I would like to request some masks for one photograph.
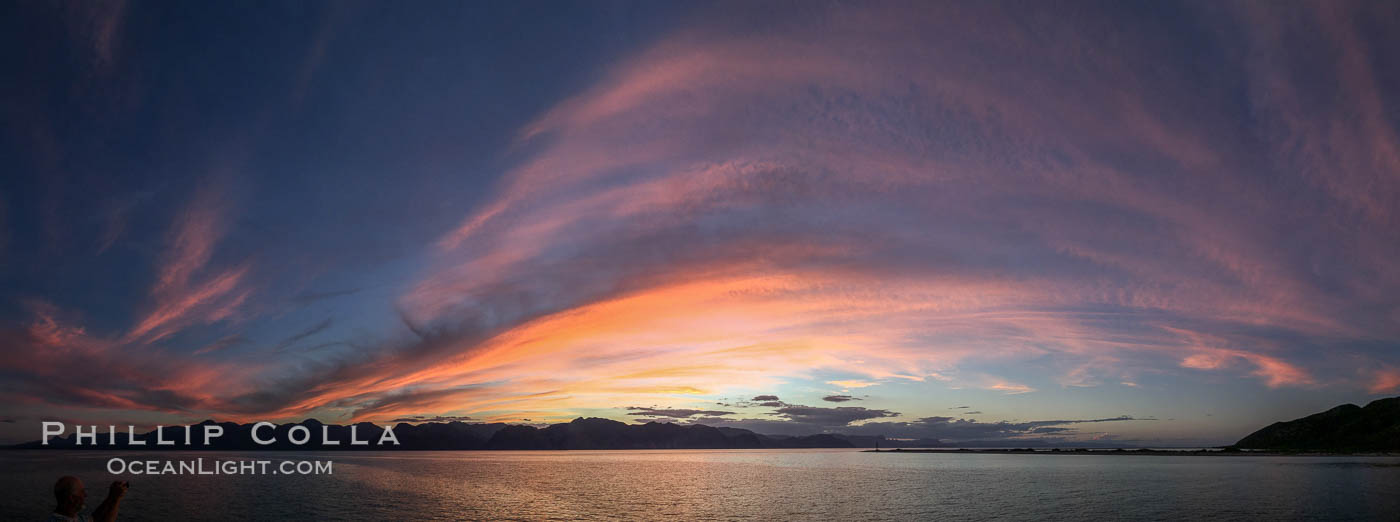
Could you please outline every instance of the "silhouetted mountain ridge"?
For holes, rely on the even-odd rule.
[[[1378,452],[1400,451],[1400,397],[1374,400],[1363,408],[1352,404],[1341,405],[1323,412],[1290,421],[1274,423],[1247,436],[1235,444],[1236,448],[1289,451],[1358,452]]]

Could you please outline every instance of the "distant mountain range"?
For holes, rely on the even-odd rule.
[[[375,445],[385,428],[367,422],[350,425],[326,425],[314,419],[262,429],[260,437],[275,441],[267,445],[256,444],[252,435],[254,424],[218,423],[208,419],[192,428],[191,444],[184,444],[184,426],[166,427],[164,439],[174,441],[171,445],[155,445],[156,432],[137,433],[134,438],[147,444],[131,446],[124,431],[116,434],[116,444],[110,443],[107,431],[100,431],[95,441],[77,445],[75,433],[52,437],[47,445],[34,441],[11,447],[38,449],[235,450],[569,450],[660,449],[832,448],[1066,447],[1086,444],[1029,440],[962,441],[950,444],[934,439],[908,440],[824,433],[804,436],[761,435],[745,429],[689,424],[660,423],[630,424],[602,418],[579,418],[569,422],[540,427],[499,423],[431,422],[414,424],[400,423],[392,427],[399,446]],[[1292,421],[1274,423],[1240,440],[1232,448],[1280,451],[1354,452],[1400,452],[1400,397],[1376,400],[1364,407],[1348,404]],[[223,428],[223,435],[203,446],[201,426],[217,425]],[[292,443],[289,434],[295,426],[304,426],[310,440],[300,445]],[[350,445],[352,426],[355,439],[370,442],[366,445]]]
[[[875,436],[854,436],[834,434],[799,436],[760,435],[745,429],[651,422],[644,424],[630,424],[602,418],[581,418],[544,427],[498,423],[476,424],[462,422],[399,424],[393,426],[393,433],[400,445],[375,445],[385,428],[367,422],[354,424],[356,440],[368,441],[369,445],[351,445],[351,426],[326,425],[314,419],[262,429],[258,435],[264,440],[273,439],[273,443],[266,445],[255,444],[252,434],[254,424],[218,423],[208,419],[192,428],[191,444],[184,444],[184,426],[165,427],[164,439],[174,441],[172,445],[156,445],[155,430],[134,436],[136,441],[146,441],[145,445],[131,445],[124,430],[116,432],[116,444],[111,444],[107,431],[99,431],[96,442],[86,441],[79,446],[74,433],[52,437],[48,445],[33,441],[13,447],[37,449],[234,450],[540,450],[810,448],[938,447],[944,445],[938,440],[893,440]],[[202,444],[203,426],[214,424],[223,428],[223,434],[206,445]],[[311,439],[300,445],[292,443],[289,433],[297,425],[306,427]],[[339,444],[324,444],[323,438]]]
[[[1400,397],[1374,400],[1363,408],[1352,404],[1345,404],[1317,414],[1286,422],[1278,422],[1259,430],[1237,442],[1234,448],[1285,451],[1361,452],[1389,452],[1400,451]]]

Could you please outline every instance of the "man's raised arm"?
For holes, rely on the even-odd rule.
[[[129,482],[118,481],[114,481],[109,488],[109,492],[105,500],[94,510],[93,515],[94,520],[98,522],[115,522],[118,511],[119,505],[129,486]]]

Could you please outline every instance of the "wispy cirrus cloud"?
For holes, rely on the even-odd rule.
[[[877,355],[859,369],[881,378],[910,363],[931,373],[969,358],[1041,356],[1097,359],[1106,373],[1132,374],[1130,359],[1182,352],[1183,367],[1202,368],[1208,354],[1159,325],[1201,320],[1306,333],[1347,332],[1346,320],[1321,307],[1312,290],[1258,240],[1253,227],[1269,225],[1235,217],[1233,204],[1269,210],[1273,196],[1228,175],[1217,186],[1238,193],[1230,199],[1185,196],[1160,181],[1175,176],[1219,176],[1243,159],[1202,139],[1228,132],[1209,121],[1166,118],[1162,108],[1178,101],[1159,88],[1128,98],[1120,91],[1104,92],[1102,107],[1083,107],[1058,93],[1133,84],[1141,73],[1127,59],[1096,62],[1060,42],[1036,51],[1063,63],[1085,62],[1096,76],[1092,82],[1047,83],[1049,70],[1008,71],[1034,79],[1044,88],[1027,96],[1002,87],[1024,83],[977,70],[967,54],[934,52],[919,67],[903,60],[943,42],[935,36],[882,48],[877,33],[906,34],[936,17],[887,18],[877,8],[839,34],[874,51],[857,59],[838,50],[840,40],[809,40],[800,28],[781,36],[726,39],[691,35],[664,43],[626,64],[592,90],[555,108],[521,134],[526,141],[548,136],[552,143],[507,177],[499,198],[442,240],[444,266],[404,300],[409,309],[427,321],[469,316],[496,282],[568,265],[574,294],[552,293],[555,283],[509,289],[541,296],[540,312],[586,308],[614,293],[667,292],[655,275],[725,282],[711,274],[750,273],[744,291],[728,287],[724,306],[740,306],[749,291],[766,305],[749,321],[789,332],[794,352],[807,348],[842,361],[841,345]],[[1234,349],[1226,354],[1247,363],[1270,386],[1309,384],[1314,378],[1277,354]],[[876,317],[886,335],[834,335],[823,326]],[[1167,159],[1166,166],[1135,165],[1112,159],[1110,151]],[[1032,392],[1026,384],[979,378],[980,386],[1009,393]],[[1019,35],[988,52],[1017,52],[1043,44]],[[720,138],[719,128],[745,128],[743,141]],[[1020,202],[994,204],[997,215],[980,213],[974,200]],[[913,347],[908,341],[931,333],[944,340]],[[879,381],[852,379],[832,383],[853,389]],[[695,298],[678,311],[715,307]],[[457,254],[468,244],[488,246],[464,258]],[[903,313],[927,322],[919,326],[899,324]],[[1034,265],[1005,264],[1006,256],[1036,260]],[[964,233],[940,230],[940,222],[958,222]],[[585,268],[618,260],[612,269],[587,273]],[[965,339],[996,350],[957,347]],[[901,228],[922,230],[918,236],[894,233]],[[977,111],[996,106],[996,118]]]
[[[723,418],[716,411],[695,409],[696,397],[746,396],[808,382],[821,393],[899,385],[971,389],[1012,400],[1060,386],[1087,388],[1154,377],[1239,376],[1266,388],[1326,386],[1391,390],[1389,375],[1357,370],[1395,364],[1394,354],[1353,343],[1400,336],[1394,212],[1396,135],[1381,109],[1390,103],[1385,51],[1354,25],[1373,5],[1166,7],[1190,23],[1168,24],[1148,13],[1092,11],[1071,18],[1049,6],[889,4],[824,6],[783,16],[759,33],[717,18],[661,39],[606,69],[595,82],[520,128],[496,189],[426,246],[424,268],[396,300],[402,329],[354,340],[352,349],[327,355],[288,353],[296,362],[243,388],[213,391],[200,404],[236,415],[298,415],[326,410],[360,419],[400,418],[438,411],[536,419],[628,404]],[[249,297],[249,267],[215,260],[229,212],[207,194],[193,199],[172,229],[150,293],[153,304],[125,335],[129,342],[165,340],[183,328],[232,318]],[[789,411],[760,422],[849,427],[893,422],[895,407],[868,400],[869,409],[814,409],[759,395],[751,402]],[[888,427],[923,433],[1018,435],[1090,421],[1005,425],[929,417]],[[321,71],[327,39],[319,37],[302,71]],[[1348,96],[1309,78],[1336,78]],[[307,294],[300,304],[350,294]],[[1290,53],[1298,45],[1318,49],[1316,57]],[[1184,41],[1211,52],[1182,52]]]
[[[1394,306],[1385,297],[1336,283],[1350,262],[1292,248],[1277,226],[1297,219],[1297,206],[1328,206],[1261,180],[1278,165],[1258,159],[1275,149],[1216,116],[1239,98],[1176,67],[1148,68],[1173,35],[1135,25],[1051,18],[1057,37],[1019,31],[998,7],[830,7],[837,25],[814,30],[799,17],[762,36],[701,29],[670,38],[618,65],[594,87],[550,110],[520,133],[530,152],[503,178],[496,196],[437,241],[434,266],[400,302],[420,340],[359,358],[301,391],[292,409],[328,404],[353,388],[362,398],[391,393],[402,385],[449,388],[490,381],[480,400],[509,402],[510,396],[556,389],[548,408],[604,406],[648,390],[661,397],[770,385],[835,369],[853,377],[829,382],[850,390],[898,379],[939,381],[1013,394],[1032,393],[1037,386],[958,367],[1049,358],[1066,367],[1062,384],[1092,386],[1174,366],[1183,370],[1238,371],[1274,388],[1321,382],[1283,339],[1319,339],[1396,333],[1371,311]],[[1347,228],[1319,213],[1307,240],[1340,248],[1373,249],[1386,224]],[[1084,53],[1092,31],[1147,32],[1113,57]],[[1256,97],[1257,110],[1285,118],[1298,109]],[[984,63],[1031,55],[1041,59],[1015,68],[987,69]],[[1275,46],[1266,29],[1239,45]],[[1238,71],[1228,55],[1202,67]],[[1253,71],[1241,82],[1270,82],[1269,71]],[[1223,27],[1247,17],[1233,14],[1215,19]],[[1359,267],[1380,274],[1369,253]]]
[[[13,403],[118,410],[139,410],[184,415],[225,411],[231,406],[220,397],[244,392],[256,370],[248,365],[227,363],[217,364],[193,360],[156,347],[134,350],[122,342],[90,334],[57,307],[47,303],[37,302],[32,308],[35,317],[29,325],[6,329],[4,347],[9,355],[0,364],[11,376],[1,394]]]
[[[328,318],[302,331],[296,333],[284,339],[276,344],[271,351],[279,352],[292,347],[302,340],[316,335],[330,328],[334,322],[334,318]]]
[[[128,6],[126,0],[104,0],[93,2],[64,2],[62,6],[71,38],[81,46],[85,60],[95,74],[107,74],[113,65],[119,50]]]
[[[241,285],[250,268],[246,265],[211,269],[210,264],[215,249],[226,228],[226,203],[214,188],[206,188],[195,195],[175,220],[169,233],[168,248],[162,255],[150,293],[156,305],[126,333],[127,342],[152,342],[167,336],[191,324],[218,321],[230,317],[248,296],[248,290]]]

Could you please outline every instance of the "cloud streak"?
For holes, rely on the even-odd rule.
[[[760,36],[701,30],[675,36],[619,64],[594,87],[550,110],[521,132],[530,152],[502,180],[496,197],[438,241],[432,267],[399,304],[421,339],[348,360],[282,400],[284,413],[345,401],[350,389],[365,401],[405,386],[448,389],[491,382],[483,394],[509,397],[554,390],[548,409],[599,407],[649,397],[717,393],[840,369],[850,377],[827,381],[844,389],[933,380],[1010,394],[1034,393],[1040,386],[959,368],[1049,358],[1067,368],[1062,382],[1080,386],[1126,381],[1169,364],[1183,371],[1238,372],[1272,388],[1322,383],[1290,342],[1396,333],[1357,306],[1394,309],[1394,301],[1315,275],[1316,253],[1295,250],[1275,230],[1295,218],[1301,195],[1273,190],[1257,176],[1277,165],[1256,159],[1274,149],[1213,116],[1238,98],[1167,63],[1165,74],[1146,66],[1173,38],[1134,19],[1118,27],[1099,19],[1046,21],[1046,34],[1021,31],[996,7],[830,7],[831,24],[814,31],[802,16]],[[1337,248],[1379,244],[1380,222],[1346,232],[1319,218],[1309,239]],[[1113,57],[1086,53],[1097,33],[1122,34],[1147,31]],[[1029,55],[1042,65],[989,69],[982,64]],[[1332,257],[1326,273],[1333,279],[1350,268],[1344,257]],[[1261,111],[1289,115],[1295,108],[1252,99]],[[1276,46],[1265,33],[1239,45]],[[1234,69],[1228,56],[1206,67]],[[1244,81],[1270,81],[1259,71]]]
[[[234,416],[343,415],[357,420],[402,419],[445,413],[544,419],[638,403],[627,416],[736,422],[779,429],[841,428],[964,440],[1068,433],[1075,425],[1134,421],[1128,418],[991,423],[941,417],[881,402],[888,388],[967,389],[1012,402],[1057,388],[1238,378],[1267,390],[1332,387],[1377,393],[1395,389],[1396,353],[1373,346],[1400,338],[1398,219],[1400,143],[1387,114],[1393,56],[1354,23],[1381,6],[1338,3],[1280,8],[1167,6],[1174,16],[1089,10],[1070,17],[1049,5],[883,3],[821,6],[771,19],[761,32],[722,16],[707,17],[626,55],[516,131],[494,188],[404,264],[418,271],[399,285],[348,284],[323,288],[396,288],[392,303],[375,303],[392,325],[326,351],[288,349],[333,325],[306,321],[275,333],[271,359],[239,366],[248,383],[200,388],[226,367],[182,359],[151,362],[171,378],[119,361],[119,347],[158,347],[196,329],[241,319],[256,296],[252,263],[221,254],[234,212],[214,189],[196,194],[179,209],[156,261],[145,305],[123,334],[94,335],[46,311],[32,315],[10,367],[37,380],[59,346],[118,364],[112,389],[44,390],[46,400],[102,407],[216,412]],[[364,308],[379,292],[348,290],[291,295],[291,304]],[[247,336],[223,331],[198,337],[188,349],[220,358]],[[330,73],[327,31],[315,42],[298,85]],[[773,407],[770,418],[693,407],[721,396],[754,398],[733,408]],[[779,401],[788,399],[869,405],[821,408]],[[1342,94],[1315,78],[1336,78]]]
[[[728,411],[670,408],[628,407],[629,412],[626,415],[646,417],[664,418],[683,419],[698,416],[705,416],[710,417],[717,416],[730,415],[734,413]]]
[[[240,285],[250,269],[246,266],[235,266],[210,272],[209,265],[216,246],[224,231],[224,204],[214,188],[206,188],[192,198],[182,213],[178,215],[170,233],[169,248],[164,253],[150,293],[155,302],[155,308],[132,327],[125,337],[128,342],[152,342],[170,335],[192,324],[217,322],[229,318],[246,299],[250,292]],[[205,278],[192,282],[196,276],[206,274]]]

